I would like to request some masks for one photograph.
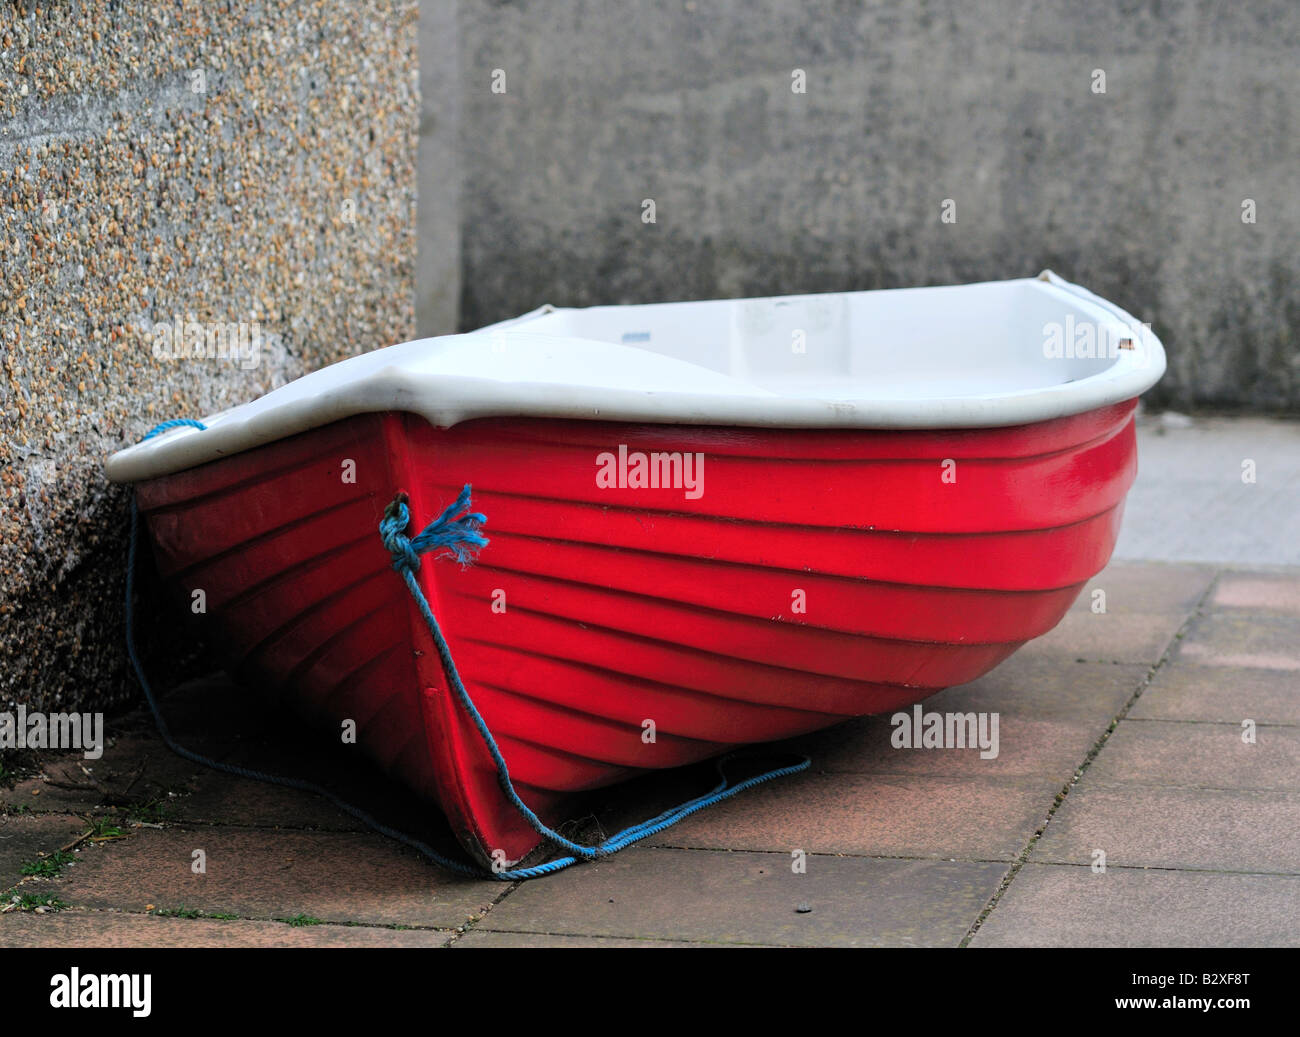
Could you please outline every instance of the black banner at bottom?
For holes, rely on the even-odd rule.
[[[790,1018],[822,1016],[839,1000],[863,1008],[875,1001],[923,1005],[926,1022],[986,1015],[991,1002],[1014,1013],[1047,1006],[1073,1021],[1126,1012],[1167,1012],[1222,1017],[1224,1013],[1287,1009],[1295,997],[1289,981],[1299,961],[1296,950],[1237,949],[1047,950],[804,950],[699,948],[675,954],[669,949],[551,948],[511,950],[454,947],[435,950],[305,949],[0,949],[10,1021],[48,1012],[72,1022],[98,1022],[109,1017],[141,1023],[322,1023],[374,1022],[390,1011],[416,1009],[454,1025],[461,1015],[481,1026],[566,1019],[583,1024],[634,1018],[646,1025],[680,1026],[682,1012],[724,1019],[747,1006],[790,1013]]]

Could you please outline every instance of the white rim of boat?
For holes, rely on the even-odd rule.
[[[1134,398],[1156,383],[1166,368],[1165,354],[1158,337],[1124,310],[1046,270],[1036,278],[941,288],[892,289],[888,291],[571,310],[548,306],[468,334],[413,341],[344,360],[303,377],[249,403],[203,418],[204,430],[183,426],[113,454],[106,473],[113,482],[133,482],[173,473],[362,413],[409,410],[441,428],[484,417],[521,417],[803,429],[947,429],[1015,426],[1076,414]],[[1111,348],[1109,355],[1076,362],[1071,370],[1092,372],[1054,382],[995,391],[915,393],[925,380],[873,394],[871,378],[840,375],[840,382],[862,393],[786,392],[779,374],[749,379],[627,344],[536,331],[568,315],[631,314],[675,306],[678,317],[694,306],[785,306],[826,307],[834,301],[908,293],[911,309],[936,313],[937,294],[1031,284],[1059,313],[1092,325]],[[997,380],[997,355],[984,374]]]

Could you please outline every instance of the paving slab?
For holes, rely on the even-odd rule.
[[[369,831],[365,825],[320,796],[292,789],[225,774],[218,774],[191,795],[177,799],[168,816],[181,823],[232,824],[251,827],[294,828],[330,831]]]
[[[1241,872],[1300,874],[1300,794],[1292,791],[1232,790],[1162,787],[1090,788],[1085,781],[1068,795],[1032,851],[1031,861],[1091,864],[1094,849],[1104,850],[1111,866],[1196,869]]]
[[[1235,875],[1200,872],[1109,868],[1101,875],[1086,867],[1027,864],[1017,875],[971,941],[971,947],[1037,946],[1042,947],[1300,947],[1297,906],[1300,902],[1300,877],[1267,875]]]
[[[504,889],[500,882],[453,877],[379,835],[198,827],[143,830],[129,839],[109,844],[87,859],[71,875],[50,885],[69,906],[144,912],[149,904],[159,909],[196,909],[208,914],[234,914],[245,918],[276,919],[304,915],[324,921],[453,928],[481,913]],[[200,848],[206,853],[206,875],[191,872],[192,852]]]
[[[213,771],[177,755],[165,746],[147,709],[141,708],[105,719],[106,744],[100,760],[87,760],[80,751],[43,754],[40,772],[17,782],[11,790],[0,790],[0,803],[36,810],[87,813],[171,800],[171,794],[190,794],[201,788]],[[161,709],[175,738],[188,748],[218,760],[226,759],[240,742],[242,727],[252,712],[252,693],[233,684],[226,676],[220,675],[187,682],[162,699]]]
[[[1046,789],[1054,793],[1072,774],[1106,728],[1109,717],[1095,721],[1025,717],[1013,712],[997,712],[997,755],[987,759],[980,748],[896,748],[891,739],[898,729],[885,717],[858,720],[788,743],[791,748],[811,756],[818,771],[826,773],[911,774],[935,777],[1045,778]],[[923,703],[924,712],[967,712],[939,695]]]
[[[1212,584],[1217,570],[1210,566],[1176,566],[1115,561],[1088,583],[1059,625],[1049,633],[1028,643],[1019,652],[1030,657],[1052,657],[1094,662],[1153,664],[1159,660]],[[1094,591],[1104,591],[1104,601],[1095,598]]]
[[[631,938],[675,939],[715,943],[848,946],[956,946],[983,908],[1007,869],[1001,864],[808,856],[806,874],[793,874],[790,855],[635,848],[610,859],[566,871],[543,883],[524,883],[496,906],[475,931],[505,930]]]
[[[432,844],[438,850],[459,857],[463,855],[442,813],[434,805],[421,800],[378,770],[355,750],[275,739],[242,745],[230,754],[229,762],[263,772],[314,782],[386,824]],[[178,821],[339,831],[369,832],[369,826],[321,795],[218,772],[205,779],[192,794],[173,802],[170,816]]]
[[[59,850],[87,831],[87,825],[79,818],[65,815],[52,814],[48,815],[0,815],[0,890],[5,890],[22,881],[22,865]]]
[[[925,701],[926,707],[946,710],[1005,711],[1032,717],[1080,719],[1110,722],[1150,674],[1150,664],[1083,663],[1057,657],[1017,653],[978,680],[946,690]]]
[[[323,797],[214,770],[179,757],[164,745],[147,710],[138,710],[109,722],[110,729],[121,732],[98,762],[84,761],[78,753],[47,758],[40,774],[20,781],[12,790],[0,791],[0,801],[39,811],[113,812],[127,803],[151,803],[157,815],[170,821],[241,826],[368,832],[367,826]],[[293,716],[222,674],[183,684],[165,699],[162,707],[174,737],[183,745],[222,761],[273,774],[315,781],[396,828],[410,833],[455,856],[461,853],[442,814],[393,783],[356,752],[339,748],[313,732],[306,736]],[[249,715],[259,716],[255,729],[246,728]],[[83,764],[91,770],[92,777],[80,772]]]
[[[475,929],[459,937],[450,945],[454,948],[494,948],[498,949],[521,948],[601,948],[624,949],[647,948],[698,948],[708,945],[703,943],[677,940],[649,939],[640,939],[536,933],[496,932]],[[748,945],[737,944],[726,946],[743,947]]]
[[[1300,572],[1227,572],[1221,577],[1209,602],[1212,610],[1234,610],[1241,609],[1300,617]]]
[[[112,912],[63,911],[38,915],[27,913],[0,916],[0,947],[16,948],[50,946],[70,948],[200,947],[439,947],[447,945],[451,932],[422,929],[403,930],[365,926],[316,925],[291,926],[286,923],[239,920],[184,919]]]
[[[1256,727],[1253,743],[1243,742],[1243,730],[1239,725],[1126,720],[1120,724],[1087,772],[1080,786],[1089,789],[1108,786],[1159,785],[1225,789],[1266,789],[1300,791],[1300,727]]]
[[[1266,669],[1285,674],[1288,683],[1300,684],[1300,618],[1233,611],[1220,611],[1198,617],[1179,644],[1175,658],[1179,662],[1221,667]]]
[[[1219,562],[1243,565],[1300,565],[1300,537],[1293,535],[1300,509],[1300,422],[1247,417],[1195,418],[1187,428],[1170,428],[1153,419],[1138,422],[1139,472],[1128,498],[1115,557],[1173,562]],[[1243,483],[1242,461],[1256,461],[1256,482]]]
[[[1190,614],[1209,590],[1219,570],[1214,565],[1176,565],[1127,561],[1112,561],[1103,571],[1089,581],[1072,606],[1071,612],[1095,614],[1096,590],[1103,591],[1106,614],[1136,614],[1155,613]]]
[[[159,694],[159,708],[173,736],[194,750],[216,756],[247,735],[249,716],[258,717],[262,723],[281,709],[254,685],[237,682],[227,674],[218,672],[189,680]],[[110,735],[157,735],[156,723],[146,704],[140,703],[137,709],[108,719],[105,723]]]
[[[891,742],[891,715],[863,718],[782,743],[782,748],[810,756],[817,770],[825,772],[924,774],[939,777],[974,776],[1017,777],[1047,777],[1059,787],[1071,775],[1150,671],[1146,665],[1091,664],[1014,656],[982,679],[935,694],[922,703],[923,711],[999,714],[999,755],[994,759],[982,759],[979,750],[895,749]]]
[[[1071,610],[1057,626],[1047,634],[1028,643],[1019,650],[1027,656],[1101,663],[1125,663],[1153,665],[1159,661],[1192,612],[1131,612],[1109,611],[1101,615],[1083,610]]]
[[[697,848],[790,851],[803,848],[806,852],[1009,861],[1019,855],[1045,817],[1058,788],[1042,779],[954,779],[878,774],[801,774],[759,787],[684,820],[655,839],[656,844]],[[629,810],[629,816],[644,817],[650,813]]]
[[[42,762],[40,772],[15,783],[12,789],[0,792],[0,802],[17,805],[24,804],[33,810],[88,813],[148,804],[168,803],[176,794],[188,794],[196,790],[210,771],[171,752],[155,734],[134,734],[112,740],[99,761],[86,760],[80,752],[49,754]]]
[[[1259,724],[1300,725],[1300,674],[1285,670],[1205,665],[1178,658],[1173,664],[1161,668],[1128,714],[1131,719],[1235,723],[1249,717]]]

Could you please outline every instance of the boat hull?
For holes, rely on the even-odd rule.
[[[1136,465],[1132,400],[1076,415],[1017,427],[962,430],[797,430],[502,418],[481,419],[442,429],[403,411],[360,415],[137,486],[162,575],[189,601],[197,588],[240,665],[324,725],[356,721],[359,744],[384,768],[444,810],[465,847],[480,861],[520,859],[539,839],[503,798],[491,758],[449,690],[429,635],[376,532],[385,507],[400,490],[409,494],[413,535],[471,483],[491,541],[473,566],[426,558],[418,575],[468,690],[501,748],[521,797],[550,822],[563,819],[566,797],[645,771],[687,764],[739,746],[811,731],[854,716],[901,709],[945,687],[975,679],[1060,620],[1084,585],[1109,560]],[[699,484],[638,485],[635,460],[673,454],[700,459]]]

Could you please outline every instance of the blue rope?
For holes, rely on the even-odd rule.
[[[721,782],[711,792],[626,829],[591,847],[573,842],[542,822],[516,793],[504,757],[460,677],[439,624],[417,580],[420,554],[447,549],[462,563],[468,563],[475,552],[489,541],[478,532],[487,519],[481,513],[471,512],[471,486],[466,483],[456,501],[413,539],[403,534],[410,520],[405,496],[400,494],[388,507],[379,528],[382,539],[430,631],[448,683],[477,730],[496,767],[499,784],[505,796],[535,832],[571,854],[539,866],[500,873],[508,877],[526,879],[561,870],[581,860],[590,860],[609,855],[665,829],[708,806],[725,800],[752,786],[807,769],[812,762],[805,757],[799,763],[772,770],[732,785],[722,769],[728,757],[717,762]]]
[[[206,430],[207,426],[202,422],[194,419],[173,419],[156,424],[143,438],[142,441],[150,439],[174,428],[181,427],[191,427],[201,430]]]
[[[537,866],[490,872],[502,881],[524,880],[551,874],[581,861],[601,858],[658,833],[706,807],[724,801],[753,786],[808,769],[812,762],[805,756],[796,764],[774,769],[732,785],[724,766],[737,755],[732,753],[715,761],[720,783],[709,792],[622,831],[591,847],[576,843],[544,824],[516,793],[503,755],[462,681],[440,627],[415,576],[423,554],[448,555],[462,564],[470,564],[476,552],[490,542],[479,532],[487,517],[471,510],[471,486],[467,483],[455,502],[413,539],[404,534],[410,518],[404,493],[391,501],[379,526],[381,538],[431,632],[448,683],[474,725],[496,766],[498,781],[505,796],[535,832],[569,854]],[[163,742],[177,755],[220,772],[319,795],[374,830],[412,848],[439,865],[460,874],[481,877],[483,870],[438,853],[424,842],[387,825],[318,784],[218,761],[186,749],[174,740],[164,720],[137,653],[135,637],[134,590],[138,536],[141,522],[133,495],[126,576],[126,638],[128,654]],[[191,419],[176,419],[158,424],[143,437],[145,441],[170,429],[183,426],[205,430],[205,424]]]

